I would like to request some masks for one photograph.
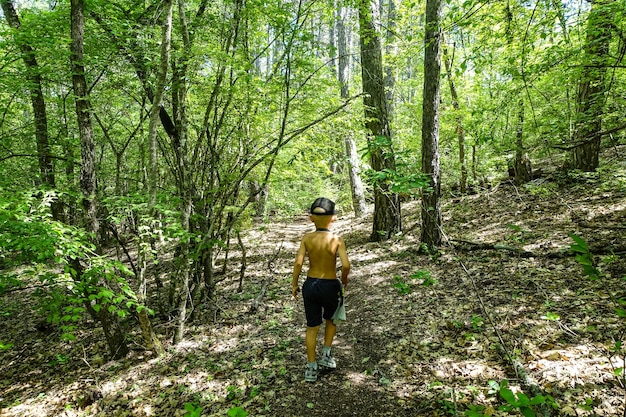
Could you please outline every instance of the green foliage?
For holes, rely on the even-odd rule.
[[[570,237],[574,240],[574,244],[570,245],[570,250],[576,254],[575,258],[578,263],[583,267],[584,274],[588,276],[592,280],[597,280],[600,276],[600,271],[596,268],[594,263],[593,256],[589,249],[586,241],[580,237],[574,234],[571,234]]]
[[[373,187],[382,187],[391,193],[414,197],[418,196],[422,189],[428,187],[430,183],[427,176],[418,172],[413,171],[412,173],[399,170],[384,169],[380,171],[375,171],[370,169],[364,172],[366,181]]]
[[[558,189],[558,185],[554,182],[546,182],[542,183],[528,182],[530,183],[523,184],[523,188],[527,190],[532,196],[548,197],[555,193]]]
[[[53,220],[49,211],[48,193],[43,193],[43,198],[37,199],[34,192],[6,196],[3,192],[0,202],[0,256],[8,266],[22,266],[18,274],[1,274],[0,287],[23,285],[25,281],[35,279],[40,285],[34,294],[39,300],[38,310],[44,314],[49,322],[61,326],[63,340],[72,340],[78,324],[83,318],[87,303],[96,313],[103,308],[120,317],[124,317],[132,311],[140,311],[143,307],[137,302],[137,298],[126,279],[133,274],[124,264],[95,253],[94,248],[84,230]]]
[[[551,312],[548,311],[542,318],[549,321],[556,321],[560,320],[560,316],[558,314]]]
[[[491,380],[489,384],[493,392],[497,392],[499,395],[507,404],[500,406],[499,410],[508,412],[518,410],[525,417],[535,417],[536,415],[533,407],[536,406],[546,404],[557,410],[558,407],[553,398],[549,396],[538,395],[531,398],[521,391],[516,394],[508,387],[508,380],[504,379],[501,383]]]
[[[506,240],[519,245],[523,244],[527,241],[531,234],[531,232],[527,230],[522,229],[520,226],[512,224],[507,224],[506,227],[514,232],[506,236]]]
[[[429,271],[425,270],[419,270],[414,273],[411,277],[412,279],[417,280],[422,280],[422,285],[426,287],[432,286],[436,284],[438,282],[431,275]]]
[[[194,403],[187,402],[189,403],[185,403],[184,407],[186,411],[185,412],[184,416],[189,417],[199,417],[202,415],[203,407],[200,406]]]
[[[480,316],[476,315],[472,315],[471,322],[473,330],[478,332],[483,330],[484,323],[484,319]]]
[[[247,417],[249,413],[242,408],[240,407],[233,407],[228,410],[227,415],[229,417]]]
[[[410,294],[412,292],[411,283],[420,280],[422,281],[422,285],[426,287],[436,284],[436,280],[432,278],[429,271],[425,270],[418,270],[411,275],[407,278],[403,278],[403,277],[399,275],[394,275],[392,285],[397,290],[399,294],[404,295]]]
[[[401,276],[397,275],[396,274],[393,278],[393,284],[391,285],[397,289],[400,294],[405,295],[410,293],[411,292],[411,288],[410,287]]]
[[[594,403],[592,398],[586,398],[584,403],[583,404],[579,404],[579,407],[587,411],[592,411],[593,409]]]
[[[1,342],[0,343],[0,351],[4,351],[8,350],[12,348],[14,344],[13,343],[9,343],[5,344]]]
[[[468,404],[468,410],[465,411],[463,415],[466,417],[482,417],[487,416],[481,412],[485,410],[485,407],[481,405],[474,405],[470,404],[469,406]]]

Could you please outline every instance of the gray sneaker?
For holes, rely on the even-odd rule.
[[[305,376],[305,381],[308,382],[316,382],[318,377],[318,370],[319,369],[308,366],[306,367]]]
[[[318,363],[318,365],[326,368],[335,369],[336,367],[336,363],[334,359],[330,353],[323,353]]]

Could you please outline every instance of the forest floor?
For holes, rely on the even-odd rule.
[[[240,253],[231,253],[229,272],[219,286],[218,314],[201,316],[188,326],[185,342],[168,346],[166,355],[156,358],[137,344],[126,360],[108,361],[99,329],[83,330],[74,342],[60,342],[57,330],[47,335],[35,329],[38,313],[14,292],[0,299],[0,342],[14,344],[0,353],[0,416],[272,416],[283,417],[482,416],[520,415],[520,407],[507,411],[500,407],[512,404],[497,392],[506,381],[523,407],[522,391],[539,403],[551,396],[558,407],[536,405],[533,410],[554,416],[620,416],[625,413],[624,352],[616,342],[626,339],[625,319],[615,314],[616,300],[626,296],[626,147],[608,152],[600,172],[559,179],[555,175],[520,187],[505,182],[476,194],[446,199],[443,206],[445,243],[438,256],[418,254],[420,210],[417,201],[403,206],[404,233],[385,243],[369,243],[371,219],[341,216],[332,229],[345,238],[353,267],[346,297],[348,321],[340,325],[333,349],[338,369],[322,373],[317,383],[304,383],[304,312],[300,300],[294,301],[290,293],[291,269],[300,236],[314,228],[305,215],[286,221],[256,225],[246,234],[247,268],[242,292],[237,292]],[[591,281],[569,251],[572,233],[588,242],[602,276]],[[169,323],[156,325],[163,338],[174,330]],[[259,309],[251,308],[261,292]],[[139,334],[128,335],[139,342]]]

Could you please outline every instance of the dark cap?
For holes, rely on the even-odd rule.
[[[332,215],[336,214],[335,209],[335,203],[327,198],[320,197],[315,200],[311,206],[310,213],[316,215]]]

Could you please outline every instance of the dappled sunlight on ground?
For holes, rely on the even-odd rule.
[[[529,393],[510,363],[510,357],[519,362],[543,393],[555,397],[562,416],[613,416],[623,414],[623,389],[614,372],[625,364],[612,350],[623,337],[623,319],[614,314],[613,300],[624,295],[622,276],[626,275],[625,257],[597,256],[607,278],[590,282],[574,258],[567,254],[575,232],[596,248],[614,248],[626,241],[626,229],[611,226],[626,225],[626,192],[598,193],[591,186],[542,194],[541,185],[517,188],[504,184],[481,195],[465,196],[444,206],[444,231],[455,247],[444,246],[437,256],[418,255],[419,226],[385,243],[369,243],[370,214],[361,220],[343,215],[332,228],[345,236],[353,268],[346,296],[348,322],[339,324],[333,352],[339,366],[333,371],[323,371],[315,384],[304,383],[304,311],[300,299],[294,301],[290,293],[291,270],[300,235],[314,228],[305,215],[288,222],[260,224],[243,234],[248,264],[242,293],[237,293],[241,255],[237,246],[232,248],[226,273],[218,288],[217,311],[197,311],[195,322],[189,322],[184,341],[173,347],[170,343],[173,328],[170,322],[159,327],[168,353],[159,359],[142,350],[135,322],[129,321],[129,339],[137,342],[128,358],[107,362],[101,331],[85,325],[75,343],[58,342],[58,334],[45,335],[31,328],[36,313],[18,306],[15,300],[4,300],[5,323],[15,331],[15,346],[0,355],[0,416],[183,416],[186,406],[203,407],[203,415],[224,417],[230,408],[241,407],[255,417],[409,417],[458,415],[478,404],[497,417],[509,415],[497,408],[504,403],[489,383],[508,380],[513,391]],[[403,212],[409,225],[419,220],[419,203],[411,202]],[[256,311],[250,307],[266,285]],[[457,241],[492,244],[489,249]],[[495,348],[504,343],[508,359]],[[432,280],[415,277],[425,270]],[[592,399],[591,410],[580,406]]]

